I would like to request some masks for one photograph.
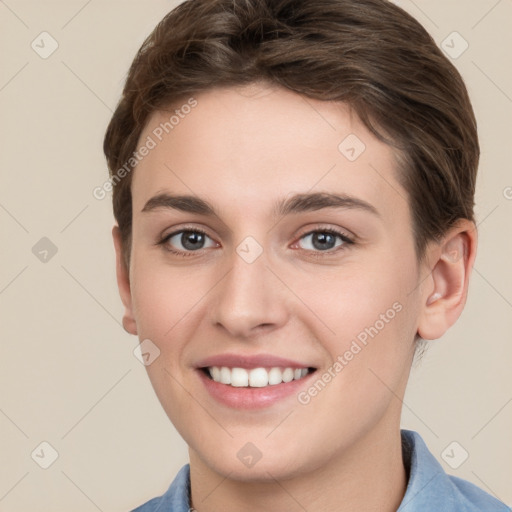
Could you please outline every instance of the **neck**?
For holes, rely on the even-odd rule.
[[[192,505],[197,512],[237,512],[241,510],[252,512],[264,510],[269,512],[294,511],[322,512],[334,510],[341,512],[364,512],[369,511],[396,512],[404,496],[407,484],[407,476],[403,465],[401,441],[399,426],[387,424],[373,430],[363,437],[349,450],[344,450],[342,454],[334,453],[332,458],[319,469],[313,472],[304,472],[289,479],[280,481],[273,479],[269,472],[267,481],[251,482],[236,480],[216,472],[206,465],[193,450],[190,450],[191,488]]]

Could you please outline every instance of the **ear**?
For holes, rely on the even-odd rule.
[[[418,326],[418,333],[424,340],[432,340],[440,338],[456,321],[462,312],[466,302],[471,271],[476,257],[477,243],[477,231],[474,223],[466,219],[460,219],[457,225],[448,232],[439,244],[430,249],[427,259],[432,270],[429,276],[425,281],[423,288],[420,320]]]
[[[120,230],[117,224],[113,226],[112,233],[116,255],[116,272],[118,288],[122,302],[125,307],[125,311],[122,322],[124,330],[131,334],[137,335],[137,328],[135,318],[133,313],[133,309],[130,284],[129,275],[129,271],[124,260],[122,250],[122,242]]]

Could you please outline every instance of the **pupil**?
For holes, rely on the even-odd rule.
[[[317,233],[313,235],[313,245],[318,249],[326,249],[333,248],[335,244],[335,238],[333,234],[327,233]],[[326,243],[327,245],[329,247],[326,247]]]
[[[194,232],[183,232],[182,237],[181,243],[185,248],[190,250],[197,249],[200,244],[204,241],[204,237],[202,233]]]

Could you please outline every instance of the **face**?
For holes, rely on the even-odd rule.
[[[201,94],[170,111],[154,113],[141,136],[140,145],[151,147],[134,171],[132,186],[133,208],[133,240],[129,274],[132,329],[157,358],[146,367],[153,386],[167,414],[189,446],[192,459],[221,474],[244,480],[293,477],[346,457],[373,437],[399,428],[400,402],[395,396],[403,396],[413,354],[413,342],[418,326],[420,288],[407,195],[396,179],[397,165],[391,149],[373,137],[347,105],[310,100],[283,89],[258,84],[244,87],[217,89]],[[170,128],[169,118],[178,110]]]

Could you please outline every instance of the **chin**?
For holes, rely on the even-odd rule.
[[[200,451],[193,450],[202,463],[216,473],[231,480],[249,483],[256,483],[271,482],[275,480],[285,480],[303,475],[321,466],[321,461],[305,459],[304,455],[310,450],[289,444],[289,450],[284,450],[279,446],[274,446],[269,443],[264,447],[261,442],[258,449],[258,442],[253,443],[247,440],[241,441],[234,439],[228,439],[222,448],[219,444],[214,448],[206,449],[202,446]]]

